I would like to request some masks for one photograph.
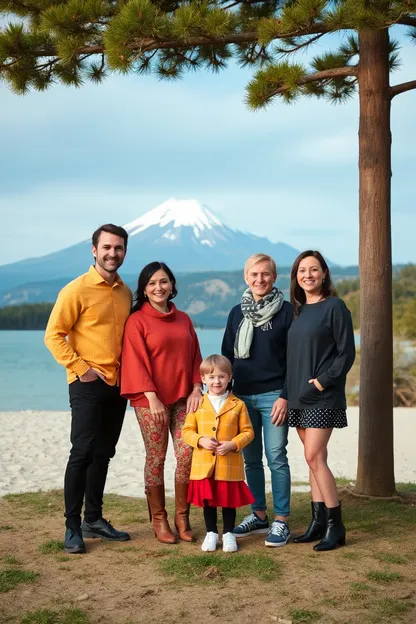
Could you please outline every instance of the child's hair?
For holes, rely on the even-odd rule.
[[[203,360],[200,366],[200,372],[202,377],[213,372],[216,367],[223,372],[225,372],[231,376],[232,374],[232,366],[230,361],[224,356],[217,354],[212,354]]]

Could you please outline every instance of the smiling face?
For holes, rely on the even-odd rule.
[[[265,297],[272,289],[277,276],[271,266],[269,261],[265,260],[264,261],[260,261],[252,265],[247,271],[245,275],[245,280],[253,295],[255,302]]]
[[[172,284],[166,272],[160,269],[153,274],[145,287],[144,292],[150,304],[156,308],[166,308],[168,299],[172,292]]]
[[[123,238],[111,233],[102,231],[100,235],[96,247],[92,245],[92,251],[96,261],[96,269],[103,276],[114,274],[123,263],[126,254],[126,250]]]
[[[323,270],[319,261],[314,256],[308,256],[299,263],[297,274],[297,281],[300,287],[304,290],[306,295],[320,295],[322,292],[323,281],[327,273]]]
[[[212,371],[202,376],[202,381],[207,387],[208,393],[213,396],[217,396],[221,395],[225,393],[228,385],[231,380],[231,375],[227,372],[217,367],[213,367]]]

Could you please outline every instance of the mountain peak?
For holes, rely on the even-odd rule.
[[[180,200],[171,198],[164,202],[135,220],[129,223],[124,226],[130,236],[134,236],[152,226],[158,226],[164,228],[169,225],[174,228],[183,227],[192,227],[196,236],[204,230],[224,227],[221,221],[204,205],[195,199],[190,199]]]

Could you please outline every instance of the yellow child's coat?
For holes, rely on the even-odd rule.
[[[217,415],[207,395],[204,396],[202,403],[198,410],[187,415],[185,423],[182,429],[182,438],[189,446],[194,447],[190,480],[201,480],[214,474],[216,480],[231,481],[244,481],[244,464],[240,451],[254,439],[254,431],[244,402],[230,393]],[[237,446],[237,451],[231,452],[226,455],[218,455],[214,452],[198,447],[198,440],[202,437],[215,438],[218,442],[233,441]]]

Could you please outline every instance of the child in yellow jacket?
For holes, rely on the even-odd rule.
[[[200,367],[202,381],[207,387],[207,391],[198,410],[187,415],[182,431],[182,437],[187,444],[194,448],[188,494],[188,502],[203,508],[207,533],[201,547],[204,552],[215,551],[219,542],[217,524],[217,507],[222,507],[223,525],[223,552],[237,552],[237,543],[233,532],[236,516],[236,508],[253,503],[254,499],[244,480],[244,467],[241,450],[253,440],[254,432],[245,403],[226,390],[232,377],[232,366],[228,359],[220,355],[211,355],[203,361]]]

